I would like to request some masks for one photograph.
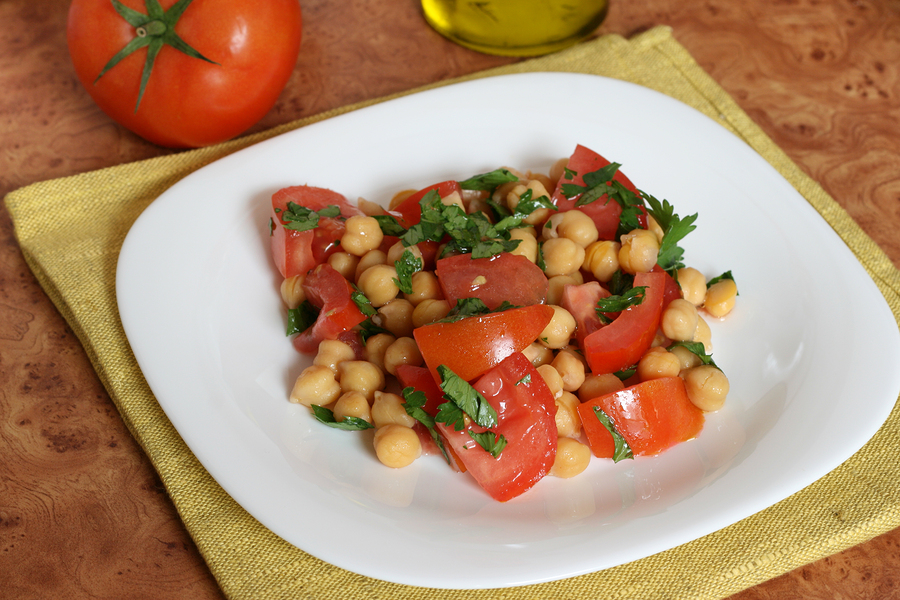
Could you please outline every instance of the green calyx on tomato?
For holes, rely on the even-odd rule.
[[[164,45],[168,45],[192,57],[214,64],[219,64],[204,56],[181,39],[175,31],[175,25],[193,0],[180,0],[168,10],[164,10],[157,0],[145,0],[147,14],[140,13],[116,0],[111,0],[116,12],[126,21],[135,28],[135,37],[112,57],[96,77],[95,82],[122,60],[140,48],[148,47],[148,51],[141,78],[139,92],[134,111],[137,112],[142,99],[157,56]]]

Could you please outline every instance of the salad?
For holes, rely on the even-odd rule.
[[[706,413],[723,407],[729,381],[713,360],[709,318],[724,318],[734,307],[738,290],[730,270],[711,278],[685,264],[680,241],[696,228],[697,215],[679,216],[672,205],[636,188],[619,167],[581,144],[544,174],[506,168],[395,194],[387,208],[361,198],[355,205],[333,190],[307,186],[286,187],[273,194],[270,227],[272,256],[282,277],[281,296],[287,308],[287,331],[296,350],[314,357],[297,379],[289,400],[310,407],[314,417],[327,426],[372,435],[375,456],[387,467],[402,468],[425,454],[440,455],[452,469],[470,476],[494,499],[505,502],[522,494],[547,475],[566,478],[582,474],[592,459],[621,460],[654,455],[699,435]]]

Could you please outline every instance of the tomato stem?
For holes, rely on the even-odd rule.
[[[138,37],[157,36],[164,34],[167,30],[167,26],[163,21],[153,20],[139,27],[135,30]]]

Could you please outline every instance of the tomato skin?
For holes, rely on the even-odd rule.
[[[347,280],[328,263],[322,263],[310,272],[304,281],[303,288],[310,303],[321,310],[315,324],[294,337],[293,344],[298,351],[305,353],[317,353],[319,343],[326,339],[337,339],[366,319],[351,297],[353,289]]]
[[[273,258],[280,273],[286,278],[306,273],[338,249],[335,240],[339,240],[345,230],[342,219],[328,217],[320,218],[319,224],[315,229],[302,232],[284,228],[285,222],[281,216],[290,202],[315,210],[321,210],[330,205],[338,206],[344,218],[362,213],[359,209],[348,202],[345,197],[328,189],[305,186],[294,186],[278,190],[272,197],[270,242]]]
[[[562,192],[562,185],[572,183],[584,186],[583,175],[592,172],[609,165],[610,161],[592,150],[578,144],[567,162],[567,169],[578,174],[573,178],[561,177],[551,199],[552,203],[559,207],[560,212],[575,209],[578,197],[566,198]],[[615,240],[622,209],[617,202],[609,200],[605,195],[595,201],[577,208],[589,216],[598,228],[599,240]],[[637,188],[621,171],[617,171],[613,178],[634,193],[639,194]],[[646,227],[645,219],[641,226]]]
[[[537,370],[521,352],[515,352],[472,384],[498,413],[498,424],[491,431],[505,437],[508,443],[497,459],[493,457],[474,442],[467,431],[483,432],[484,428],[473,424],[459,431],[442,423],[436,424],[455,453],[482,488],[496,500],[504,502],[521,495],[546,475],[553,464],[557,450],[556,406],[552,393]]]
[[[595,374],[612,373],[634,365],[651,346],[659,325],[664,295],[666,273],[661,272],[637,273],[634,279],[634,287],[646,286],[644,299],[640,305],[631,307],[622,312],[613,322],[586,336],[583,342],[583,350],[591,371]]]
[[[433,190],[437,191],[441,198],[448,196],[454,192],[462,194],[462,190],[458,182],[453,180],[449,180],[431,185],[422,189],[403,200],[403,201],[391,211],[399,214],[399,219],[402,225],[407,228],[420,222],[421,218],[421,210],[420,201],[427,193]]]
[[[533,342],[550,321],[554,313],[550,306],[538,304],[477,316],[467,317],[455,322],[429,324],[415,329],[413,334],[422,355],[435,380],[441,381],[436,369],[442,363],[464,380],[471,381],[513,354],[521,351]]]
[[[616,429],[625,439],[635,456],[656,455],[677,444],[696,437],[702,429],[705,420],[703,412],[692,404],[687,395],[683,381],[680,377],[669,377],[645,381],[624,389],[583,402],[577,409],[582,421],[582,425],[593,453],[598,457],[611,458],[614,446],[611,435],[596,417],[592,407],[598,406],[610,417]]]
[[[445,296],[452,308],[458,299],[476,297],[480,298],[488,308],[493,310],[506,301],[516,306],[523,306],[545,303],[549,285],[547,277],[539,267],[523,256],[504,253],[488,258],[473,259],[469,253],[440,259],[436,263],[436,273]],[[478,278],[484,278],[484,283],[473,283]]]
[[[270,0],[260,3],[251,3],[244,0],[194,0],[178,21],[174,31],[189,45],[218,65],[189,56],[171,47],[164,46],[157,57],[139,108],[135,111],[147,48],[139,49],[109,70],[95,83],[97,76],[110,59],[135,37],[135,29],[118,14],[109,0],[73,0],[68,15],[67,36],[70,55],[78,78],[98,106],[115,121],[153,143],[172,148],[200,147],[224,141],[240,134],[270,111],[293,71],[300,48],[302,21],[300,5],[297,0]],[[143,0],[122,0],[125,5],[144,14],[146,10]],[[167,11],[177,0],[160,0],[161,6]]]

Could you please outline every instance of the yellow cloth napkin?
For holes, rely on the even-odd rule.
[[[820,481],[776,505],[717,533],[633,563],[563,581],[503,590],[454,591],[413,588],[370,579],[324,563],[278,538],[239,507],[211,478],[181,440],[152,395],[130,351],[118,317],[114,286],[117,256],[128,229],[143,209],[174,182],[209,162],[264,138],[359,107],[352,106],[292,123],[276,129],[216,146],[40,183],[10,193],[5,199],[26,260],[51,298],[77,334],[128,427],[150,457],[188,529],[225,594],[231,599],[469,599],[721,598],[900,526],[900,414],[895,410],[880,431],[861,451]],[[661,91],[705,113],[741,137],[772,164],[809,200],[852,249],[883,292],[896,318],[900,313],[900,274],[874,242],[866,236],[838,204],[786,157],[672,37],[669,28],[659,27],[629,40],[608,35],[561,53],[477,74],[483,76],[514,72],[561,71],[590,73],[623,79]]]

